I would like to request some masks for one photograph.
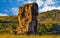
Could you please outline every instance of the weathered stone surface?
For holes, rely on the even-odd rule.
[[[37,27],[36,29],[37,25],[37,21],[38,9],[38,5],[34,2],[35,3],[26,4],[19,8],[18,18],[19,24],[17,27],[16,32],[17,30],[17,34],[27,33],[28,31],[28,33],[35,31],[36,31]],[[31,28],[32,28],[32,29],[31,30]],[[33,31],[32,30],[33,28]]]

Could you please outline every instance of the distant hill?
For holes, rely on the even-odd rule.
[[[14,31],[18,25],[18,21],[17,18],[18,20],[17,16],[0,16],[0,35],[3,34],[3,35],[6,34],[14,34]]]
[[[54,9],[56,10],[46,11],[48,12],[43,12],[38,14],[38,21],[41,23],[51,23],[49,22],[56,23],[60,23],[60,10],[58,10]]]
[[[0,23],[12,23],[18,21],[17,18],[18,20],[17,16],[0,16]]]
[[[54,9],[56,10],[46,11],[48,12],[43,12],[38,14],[38,34],[60,34],[60,10],[58,10]]]

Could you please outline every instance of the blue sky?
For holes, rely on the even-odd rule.
[[[39,11],[40,12],[44,12],[50,10],[48,11],[55,9],[59,9],[60,11],[60,0],[0,0],[0,16],[6,16],[17,15],[18,13],[18,11],[19,7],[20,7],[24,4],[35,2],[38,4],[39,8],[38,12]]]

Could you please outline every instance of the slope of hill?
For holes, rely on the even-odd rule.
[[[54,9],[56,10],[46,11],[48,12],[43,12],[38,15],[38,32],[41,34],[60,34],[60,29],[59,31],[60,27],[60,10],[58,10]]]
[[[60,23],[60,10],[55,10],[57,9],[45,12],[40,13],[38,17],[38,21],[41,23],[50,23],[51,22],[56,23]]]
[[[14,34],[14,32],[13,32],[16,28],[17,24],[18,26],[18,22],[17,18],[18,20],[17,16],[0,16],[0,34],[4,34],[2,35],[7,34]]]

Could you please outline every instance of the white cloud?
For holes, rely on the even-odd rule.
[[[37,3],[39,7],[43,4],[43,1],[41,0],[36,0],[35,2]]]
[[[4,13],[0,13],[0,16],[9,16],[9,15]]]
[[[49,4],[54,4],[56,3],[52,0],[46,0],[46,2],[44,3]]]
[[[4,12],[5,12],[12,15],[18,15],[18,8],[16,7],[11,7],[13,8],[5,9]]]
[[[44,6],[47,6],[52,4],[53,5],[56,3],[52,0],[47,0],[44,2]]]
[[[14,15],[17,15],[18,13],[18,8],[14,8],[14,6],[11,10]]]
[[[37,3],[39,7],[43,4],[43,1],[42,0],[38,0],[34,1],[35,0],[30,0],[25,2],[24,3],[24,4],[29,3],[36,2]]]
[[[39,8],[39,12],[44,12],[50,10],[48,11],[55,9],[59,9],[60,11],[60,7],[50,6],[47,5],[54,5],[56,2],[52,0],[48,0],[44,1],[40,0],[32,1],[34,0],[30,0],[25,2],[24,3],[24,4],[29,3],[36,2],[38,4]],[[43,8],[40,9],[40,6],[43,5]]]
[[[39,9],[39,12],[44,12],[49,11],[55,9],[56,9],[60,10],[60,7],[51,6],[47,6],[50,4],[54,4],[56,3],[52,0],[46,0],[45,4],[44,2],[44,7],[41,9]]]
[[[54,10],[52,9],[56,9],[60,10],[60,7],[50,6],[45,6],[44,8],[40,10],[40,12],[44,12]]]

